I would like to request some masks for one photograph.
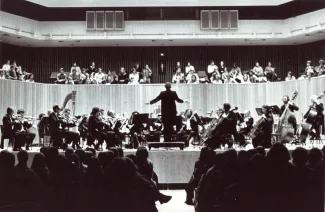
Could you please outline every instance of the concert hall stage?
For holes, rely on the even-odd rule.
[[[152,149],[149,153],[149,159],[153,162],[154,166],[154,171],[158,174],[160,184],[182,184],[187,183],[191,176],[193,172],[195,161],[199,158],[200,152],[200,147],[190,147],[180,150],[175,148],[169,149],[159,148],[161,149]],[[28,165],[30,166],[33,158],[35,154],[39,152],[39,147],[33,147],[31,152],[29,150],[29,158]],[[131,150],[127,149],[123,151],[125,156],[129,154],[134,154],[136,150]],[[286,145],[291,153],[297,146],[293,145]],[[303,148],[310,149],[313,147],[309,143]],[[244,149],[246,150],[251,149],[253,146],[249,145]],[[216,150],[217,153],[223,152],[227,150]],[[322,148],[321,144],[313,146],[315,147]],[[65,154],[61,149],[59,154]],[[244,150],[239,148],[236,148],[237,151]],[[16,155],[18,152],[12,152]],[[11,151],[11,147],[7,150]]]

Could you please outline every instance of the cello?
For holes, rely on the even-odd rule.
[[[310,107],[308,114],[305,115],[307,115],[305,120],[302,124],[302,129],[300,134],[299,141],[301,143],[305,143],[307,138],[314,123],[315,123],[318,112],[316,109],[316,107]],[[325,97],[325,90],[321,95],[317,97],[317,99],[321,99],[324,95]]]
[[[289,110],[289,106],[290,106],[289,102],[288,102],[279,120],[278,126],[279,140],[280,142],[284,143],[288,143],[293,140],[294,134],[294,128],[292,124],[292,123],[289,122],[290,119],[294,118],[294,114]],[[291,101],[295,100],[298,95],[298,93],[299,92],[295,91],[290,101]]]

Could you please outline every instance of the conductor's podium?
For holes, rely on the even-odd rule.
[[[183,142],[149,142],[148,145],[149,150],[151,150],[151,148],[162,148],[160,147],[167,148],[181,148],[179,149],[183,150],[185,146],[185,143]]]

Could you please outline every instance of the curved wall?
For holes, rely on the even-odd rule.
[[[52,108],[53,104],[58,104],[62,105],[66,95],[73,90],[77,90],[76,103],[76,115],[89,114],[93,106],[97,106],[106,110],[111,109],[119,113],[127,112],[129,115],[136,110],[142,113],[151,113],[160,104],[152,105],[145,105],[145,103],[155,98],[164,87],[163,84],[133,85],[61,85],[49,84],[29,83],[16,81],[0,80],[0,114],[4,115],[8,106],[13,106],[16,111],[19,107],[25,109],[27,116],[37,116],[41,113],[45,113]],[[300,111],[296,114],[299,122],[301,118],[301,114],[306,112],[310,104],[310,96],[313,94],[321,94],[325,89],[325,77],[320,77],[316,78],[299,80],[288,82],[283,82],[252,84],[223,84],[219,85],[211,84],[205,84],[189,85],[185,84],[173,85],[172,89],[177,91],[180,98],[185,99],[189,99],[190,103],[178,104],[177,107],[179,112],[189,108],[197,110],[200,115],[205,115],[207,111],[221,107],[224,102],[228,102],[233,106],[238,106],[240,111],[247,109],[251,111],[253,116],[257,117],[255,108],[260,107],[264,104],[273,105],[281,105],[282,101],[282,96],[286,94],[291,96],[294,91],[298,91],[298,96],[295,102],[300,107]],[[69,101],[67,108],[73,105]]]

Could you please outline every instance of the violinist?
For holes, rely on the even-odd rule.
[[[262,115],[260,124],[258,127],[259,129],[255,138],[252,139],[252,143],[255,149],[256,148],[259,146],[263,146],[265,148],[270,148],[271,146],[271,142],[273,127],[273,125],[274,121],[270,106],[264,105],[262,107],[262,111],[263,115]]]
[[[24,146],[26,141],[26,150],[29,150],[29,148],[36,136],[34,133],[31,133],[26,130],[33,126],[29,123],[28,122],[25,118],[24,120],[24,110],[20,109],[18,109],[17,114],[17,118],[15,119],[15,123],[13,129],[15,134],[14,151],[20,151],[22,146]]]
[[[251,115],[250,111],[246,110],[244,112],[243,122],[239,123],[241,122],[237,123],[240,125],[240,129],[238,131],[237,135],[235,136],[235,140],[238,141],[238,142],[241,147],[244,147],[249,143],[245,142],[245,136],[247,136],[249,132],[250,132],[254,122],[254,120]]]
[[[197,143],[197,142],[199,139],[199,127],[196,112],[193,112],[193,111],[189,109],[185,111],[184,116],[184,126],[182,130],[179,132],[185,131],[186,137],[185,146],[187,147],[189,146],[189,142],[193,137],[193,141],[192,144]]]
[[[284,95],[282,99],[283,100],[283,104],[280,109],[281,109],[280,116],[281,117],[284,111],[287,106],[287,104],[289,104],[288,109],[291,113],[294,113],[294,111],[298,111],[299,110],[299,106],[298,108],[292,101],[291,103],[288,95]],[[288,120],[288,123],[291,123],[293,126],[294,130],[294,134],[296,134],[297,128],[297,121],[295,116],[290,116]]]
[[[9,107],[8,106],[6,115],[4,116],[2,120],[3,126],[3,133],[2,137],[5,138],[3,137],[9,138],[9,143],[13,144],[15,139],[15,135],[13,130],[13,126],[15,123],[15,121],[13,117],[14,112],[13,108]],[[4,149],[4,141],[5,140],[1,139],[0,149]]]
[[[88,134],[90,138],[94,138],[92,139],[88,139],[87,142],[88,144],[86,145],[90,146],[94,145],[96,150],[99,150],[99,148],[102,144],[105,139],[107,146],[108,147],[112,145],[109,145],[111,140],[110,136],[107,133],[105,129],[105,127],[108,125],[104,123],[101,117],[101,112],[99,108],[98,107],[94,107],[92,110],[92,111],[88,120]],[[95,146],[94,143],[94,139],[97,138],[98,140],[98,142]]]
[[[80,144],[79,146],[80,140],[80,136],[77,132],[69,131],[69,128],[74,127],[76,126],[78,121],[75,117],[71,117],[71,113],[70,109],[65,109],[63,113],[64,119],[61,125],[63,131],[67,132],[66,133],[64,147],[62,148],[66,149],[68,145],[72,143],[72,148],[75,149],[81,149]]]
[[[60,111],[62,111],[62,110],[59,105],[54,105],[53,108],[53,113],[52,111],[49,115],[49,130],[53,147],[59,148],[63,148],[67,146],[65,145],[63,145],[63,139],[68,137],[68,141],[69,139],[70,132],[63,130],[61,125],[64,123],[64,119],[65,119],[61,114],[60,116]]]
[[[314,119],[311,127],[310,136],[311,136],[310,139],[320,139],[320,135],[321,131],[320,132],[321,125],[324,129],[324,117],[323,110],[324,112],[324,107],[322,103],[321,104],[317,95],[312,95],[311,100],[312,104],[307,112],[304,116],[305,120],[307,118],[311,110],[316,110],[317,113]]]

